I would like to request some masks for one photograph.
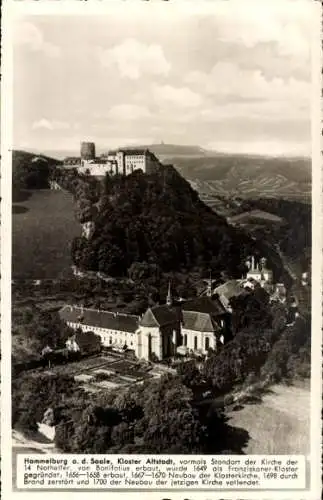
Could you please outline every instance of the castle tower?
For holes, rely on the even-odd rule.
[[[95,158],[95,143],[93,142],[81,142],[81,147],[80,151],[81,159],[84,160],[94,160]]]
[[[171,306],[173,302],[172,298],[171,289],[171,282],[169,281],[168,291],[166,301],[167,306]]]

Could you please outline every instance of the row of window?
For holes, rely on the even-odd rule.
[[[123,341],[122,340],[118,342],[117,339],[112,339],[112,337],[109,337],[109,340],[107,337],[103,337],[103,339],[102,339],[104,344],[110,344],[108,345],[117,344],[121,344],[119,343]],[[133,342],[131,340],[130,342],[130,346],[133,346]]]
[[[106,328],[96,327],[89,327],[91,326],[87,327],[92,331],[94,332],[101,333],[101,332],[106,335],[119,335],[121,334],[126,336],[130,335],[130,336],[134,335],[134,332],[128,332],[112,330],[107,330]]]
[[[143,155],[126,155],[126,161],[129,160],[141,161],[143,162],[145,158],[145,156]]]
[[[209,337],[206,337],[204,343],[204,349],[207,350],[210,348],[210,341]],[[183,345],[186,347],[188,345],[188,341],[187,334],[184,334],[183,337]],[[194,336],[194,350],[197,350],[198,348],[198,337],[196,336]]]
[[[97,327],[90,329],[93,331],[99,333],[104,331],[104,335],[102,335],[104,343],[107,343],[109,340],[109,344],[116,343],[118,343],[116,339],[114,339],[114,341],[112,336],[109,337],[109,335],[114,335],[119,334],[120,336],[120,332],[111,330],[107,331],[106,329],[98,327]],[[207,350],[210,348],[210,339],[209,337],[205,337],[204,344],[204,349]],[[183,338],[183,344],[186,348],[188,344],[188,335],[184,333]],[[198,350],[198,336],[194,336],[194,350]],[[135,334],[131,332],[122,332],[122,333],[126,338],[128,335],[132,336]],[[133,345],[133,342],[130,342],[130,345]]]

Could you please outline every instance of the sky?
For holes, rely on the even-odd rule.
[[[86,15],[26,16],[16,20],[14,27],[14,147],[46,152],[56,150],[79,153],[80,140],[94,140],[100,152],[120,146],[159,143],[198,145],[215,151],[272,155],[310,155],[310,136],[311,56],[310,49],[311,9],[301,7],[304,2],[293,2],[292,9],[286,0],[278,3],[259,2],[250,10],[229,2],[218,2],[217,8],[207,12],[176,9],[153,10],[145,8],[146,3],[134,10],[111,9],[107,15]]]

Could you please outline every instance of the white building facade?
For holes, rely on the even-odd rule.
[[[92,332],[99,336],[103,347],[115,347],[133,350],[139,359],[152,360],[162,360],[173,356],[177,353],[186,353],[207,354],[210,349],[216,350],[218,341],[223,342],[223,333],[226,327],[224,319],[226,311],[218,301],[216,311],[212,300],[204,297],[196,300],[194,305],[188,301],[179,307],[168,304],[148,308],[142,317],[72,306],[66,306],[61,309],[60,316],[68,325],[75,330],[79,329],[84,332]]]
[[[107,173],[110,175],[128,175],[137,170],[142,170],[144,173],[151,174],[157,171],[161,164],[156,156],[148,149],[143,149],[126,148],[108,152],[109,153],[98,158],[67,158],[64,160],[65,168],[72,165],[76,167],[79,173],[87,174],[98,177],[103,176]]]

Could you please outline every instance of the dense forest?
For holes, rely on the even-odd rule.
[[[296,318],[295,323],[288,324],[288,312],[286,306],[278,302],[270,303],[268,295],[261,289],[256,289],[252,294],[231,298],[232,312],[232,327],[233,339],[224,346],[220,352],[207,360],[203,368],[203,375],[211,384],[217,393],[222,394],[228,393],[238,384],[249,383],[251,374],[257,380],[265,380],[270,383],[310,377],[311,339],[311,321],[310,314]]]
[[[210,406],[206,408],[196,405],[194,390],[186,385],[187,378],[184,373],[177,375],[165,375],[159,380],[152,380],[143,385],[138,385],[107,392],[89,394],[80,389],[71,377],[40,375],[28,378],[24,376],[13,382],[13,424],[24,429],[35,430],[45,411],[50,406],[54,411],[54,422],[57,426],[55,440],[57,446],[65,452],[76,453],[222,453],[229,445],[230,428],[227,424],[223,411]],[[241,441],[233,439],[231,452],[240,452]]]
[[[106,177],[103,196],[93,209],[94,201],[85,196],[78,197],[78,203],[87,207],[87,219],[92,210],[96,229],[90,239],[78,238],[73,242],[72,251],[74,263],[81,269],[99,271],[112,276],[126,276],[134,264],[141,263],[149,267],[151,273],[178,271],[190,271],[198,269],[211,268],[215,274],[225,271],[231,276],[240,277],[245,270],[245,259],[253,250],[251,241],[245,235],[230,227],[223,218],[214,213],[199,199],[198,195],[172,166],[163,166],[158,173],[147,175],[138,171],[126,177],[119,176],[114,178]]]
[[[278,243],[282,252],[292,259],[296,259],[304,270],[308,270],[310,265],[311,253],[312,224],[311,220],[312,214],[312,209],[311,204],[304,203],[282,199],[267,198],[252,200],[241,200],[240,212],[256,209],[263,210],[274,214],[282,218],[286,223],[282,225],[273,225],[267,228],[268,235],[274,242]]]
[[[41,350],[47,346],[53,348],[60,348],[65,347],[65,343],[67,339],[73,332],[60,318],[56,311],[43,311],[33,303],[25,307],[13,307],[12,316],[12,359],[13,363],[26,361],[37,358],[41,355]]]

